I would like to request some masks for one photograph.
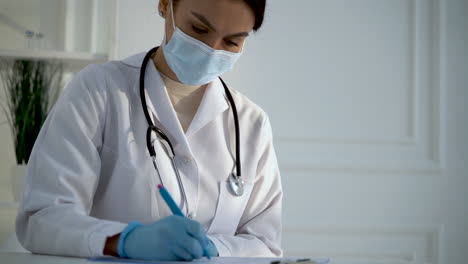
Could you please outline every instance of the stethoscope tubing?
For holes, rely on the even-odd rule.
[[[220,80],[225,90],[226,96],[227,96],[229,101],[232,108],[232,112],[234,117],[235,128],[236,146],[236,173],[237,177],[241,177],[241,171],[240,150],[240,133],[238,115],[237,108],[231,93],[230,92],[228,88],[223,79],[219,77]]]
[[[148,123],[148,127],[146,135],[146,142],[149,153],[152,158],[152,161],[161,183],[163,185],[161,174],[158,168],[156,160],[156,153],[151,136],[154,131],[167,145],[165,147],[171,160],[172,165],[175,172],[182,196],[185,202],[187,214],[190,213],[188,201],[184,186],[178,169],[175,160],[175,152],[172,144],[167,135],[160,129],[154,125],[148,109],[145,93],[145,77],[146,67],[152,55],[156,52],[159,47],[154,47],[145,54],[140,71],[140,78],[139,82],[140,90],[140,95],[143,111],[146,119]],[[238,112],[233,98],[225,82],[219,77],[220,80],[223,85],[226,95],[231,107],[234,119],[236,143],[236,162],[235,166],[237,179],[241,179],[240,140],[240,134]]]

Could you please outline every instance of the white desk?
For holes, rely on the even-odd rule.
[[[90,264],[97,262],[90,262],[85,259],[80,258],[76,258],[60,257],[54,256],[40,255],[28,253],[11,253],[0,253],[0,263],[3,264],[85,264],[83,263]]]
[[[40,255],[28,253],[11,253],[0,253],[0,264],[99,264],[97,263],[110,264],[107,262],[92,262],[82,258],[58,257],[56,256]],[[214,258],[211,262],[206,260],[205,261],[201,260],[197,263],[229,264],[240,263],[270,264],[272,258]],[[184,262],[187,263],[196,263],[198,262]]]

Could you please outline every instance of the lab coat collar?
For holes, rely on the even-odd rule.
[[[157,121],[155,122],[156,126],[162,126],[161,128],[170,139],[175,148],[183,147],[187,152],[191,152],[186,138],[175,111],[173,107],[161,76],[157,70],[153,62],[149,61],[146,67],[145,82],[145,91],[148,96],[148,105]]]
[[[210,122],[214,120],[218,115],[228,109],[228,105],[227,100],[225,97],[224,87],[219,79],[215,79],[215,80],[208,84],[206,88],[205,92],[199,107],[188,129],[187,128],[186,136],[189,137],[205,126]]]
[[[128,57],[120,61],[125,65],[137,68],[140,68],[144,58],[146,54],[147,53],[143,52]]]
[[[192,135],[212,121],[220,114],[228,109],[228,104],[223,85],[218,78],[208,84],[199,107],[185,135],[184,134],[176,113],[173,107],[164,85],[164,82],[151,60],[146,68],[145,83],[146,87],[145,92],[147,96],[147,100],[148,106],[155,116],[166,129],[165,131],[173,136],[176,144],[184,143],[188,145],[186,138]],[[121,62],[132,67],[140,68],[146,53],[145,52],[128,57]],[[139,95],[139,86],[138,84],[136,93]]]

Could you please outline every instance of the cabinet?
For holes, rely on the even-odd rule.
[[[0,58],[9,58],[51,59],[63,61],[67,67],[75,66],[80,68],[90,63],[98,63],[106,61],[115,57],[117,1],[108,0],[0,0],[0,33],[2,37],[0,41]]]

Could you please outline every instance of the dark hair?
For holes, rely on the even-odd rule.
[[[266,4],[266,0],[243,0],[251,9],[253,12],[255,17],[255,21],[254,25],[253,30],[256,31],[262,26],[264,18],[265,8]],[[174,8],[179,0],[173,0],[174,6]]]
[[[243,0],[252,10],[254,12],[255,18],[255,23],[253,29],[255,31],[256,31],[262,26],[264,18],[265,8],[266,4],[266,0]]]

